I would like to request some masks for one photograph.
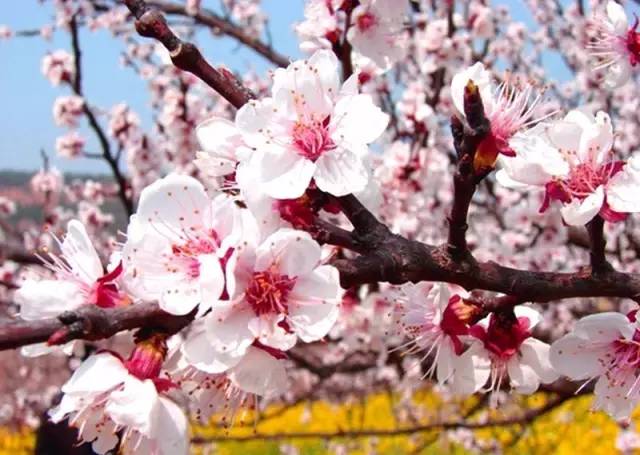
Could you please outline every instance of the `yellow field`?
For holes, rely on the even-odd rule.
[[[346,446],[349,454],[443,454],[464,454],[468,452],[464,447],[448,442],[440,428],[409,435],[391,436],[383,435],[361,437],[315,438],[302,437],[273,440],[260,439],[247,441],[223,441],[228,438],[252,438],[271,435],[292,434],[396,431],[411,426],[430,424],[435,421],[456,420],[450,416],[443,416],[443,412],[448,412],[434,393],[423,392],[412,398],[424,412],[420,420],[410,424],[398,422],[403,418],[393,417],[397,399],[389,394],[375,394],[364,399],[341,405],[319,402],[300,404],[284,410],[274,406],[265,411],[267,416],[256,425],[238,423],[229,433],[217,425],[192,425],[193,436],[202,442],[193,445],[193,454],[232,454],[255,455],[278,454],[282,445],[294,446],[302,454],[330,454],[337,445]],[[485,444],[487,452],[493,452],[492,445],[496,440],[506,454],[564,454],[587,453],[595,455],[615,453],[614,445],[618,430],[617,424],[603,414],[589,411],[591,396],[582,396],[569,401],[551,412],[535,420],[533,424],[474,430],[474,434]],[[0,455],[19,455],[32,453],[35,441],[34,433],[29,430],[11,430],[0,428]],[[524,399],[523,403],[531,409],[544,405],[547,399],[545,395],[540,394]],[[459,404],[461,409],[472,409],[476,400],[471,398],[468,402]],[[483,416],[472,414],[468,421],[478,422]],[[495,417],[502,417],[504,410],[494,411]]]

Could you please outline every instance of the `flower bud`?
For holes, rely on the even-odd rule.
[[[141,341],[137,341],[136,346],[130,356],[126,363],[127,368],[131,374],[142,380],[147,379],[153,379],[158,378],[164,361],[166,357],[167,353],[166,335],[156,333]]]

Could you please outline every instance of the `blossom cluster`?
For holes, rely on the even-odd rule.
[[[354,7],[352,2],[337,0],[312,0],[305,5],[305,21],[297,24],[296,29],[301,41],[300,48],[305,51],[311,52],[321,49],[330,49],[339,42],[347,29],[347,39],[357,53],[372,62],[379,69],[386,70],[403,57],[406,47],[404,36],[405,20],[408,14],[409,4],[408,0],[364,0]]]
[[[113,253],[106,272],[82,222],[70,220],[65,237],[57,241],[61,254],[49,253],[45,259],[52,276],[25,282],[16,294],[22,319],[33,320],[52,316],[90,304],[109,309],[154,300],[169,314],[195,316],[193,326],[168,354],[165,340],[140,340],[126,361],[115,351],[91,356],[63,389],[66,396],[52,415],[55,421],[66,417],[80,429],[79,438],[93,442],[94,450],[102,453],[115,447],[115,433],[124,429],[123,444],[129,450],[158,447],[165,453],[183,453],[176,440],[186,441],[184,418],[167,396],[179,390],[189,394],[202,419],[219,412],[234,414],[238,407],[249,407],[252,395],[268,396],[284,392],[288,383],[284,366],[287,352],[299,342],[311,343],[325,338],[337,320],[341,295],[337,270],[328,264],[326,253],[308,232],[296,229],[316,216],[310,202],[314,193],[338,196],[365,189],[368,182],[367,145],[383,132],[388,120],[367,95],[358,94],[356,82],[339,83],[337,60],[331,52],[321,51],[306,61],[295,62],[274,76],[273,97],[249,104],[238,112],[235,124],[214,116],[198,127],[197,134],[203,149],[196,163],[210,179],[223,179],[218,189],[206,189],[196,178],[172,173],[143,189],[136,212],[130,219],[125,242]],[[119,115],[112,123],[113,135],[125,135],[130,121]],[[22,350],[25,355],[40,355],[59,348],[36,344]],[[91,380],[102,369],[113,370],[107,382]],[[354,123],[370,118],[371,130],[360,132]],[[76,341],[61,348],[68,353],[73,352]],[[137,399],[146,401],[141,408]]]
[[[16,295],[23,319],[31,320],[49,317],[87,305],[110,308],[134,305],[143,301],[157,301],[162,309],[174,315],[193,314],[196,319],[190,332],[167,354],[166,339],[139,341],[127,361],[112,351],[90,357],[63,388],[65,397],[52,416],[58,420],[70,415],[70,422],[82,429],[79,438],[93,442],[94,449],[100,453],[112,449],[117,441],[115,433],[126,427],[124,443],[131,451],[157,443],[165,453],[184,453],[186,424],[184,415],[167,396],[175,389],[190,391],[201,417],[249,405],[248,396],[282,393],[287,384],[284,362],[286,352],[300,342],[308,343],[322,339],[336,322],[340,293],[337,270],[324,262],[321,248],[308,233],[282,225],[267,235],[248,210],[239,206],[239,199],[223,193],[210,197],[201,183],[191,177],[171,174],[146,188],[142,193],[138,210],[131,219],[125,244],[113,255],[106,272],[82,223],[72,220],[63,239],[58,241],[61,255],[50,253],[47,260],[52,276],[46,279],[25,282]],[[40,355],[59,348],[35,344],[22,350],[25,355]],[[73,352],[75,341],[62,347],[68,353]],[[173,367],[162,368],[169,356]],[[105,381],[95,381],[95,375],[109,378]],[[214,383],[217,390],[213,395],[209,390]]]

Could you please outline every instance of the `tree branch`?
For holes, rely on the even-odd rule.
[[[177,68],[192,73],[217,92],[237,109],[254,97],[252,93],[242,85],[240,81],[227,69],[215,69],[207,62],[194,44],[183,41],[175,35],[168,25],[165,18],[159,10],[152,8],[143,0],[124,0],[125,4],[136,19],[135,28],[141,36],[155,39],[162,43],[169,52],[172,61]]]
[[[385,281],[394,284],[402,284],[407,282],[438,281],[457,284],[469,290],[480,289],[508,294],[532,302],[545,302],[567,298],[580,297],[618,297],[636,299],[640,298],[640,275],[623,273],[613,270],[595,275],[587,268],[571,273],[541,272],[523,270],[500,266],[494,262],[478,262],[471,256],[463,262],[456,261],[450,255],[448,245],[434,246],[406,239],[397,235],[389,234],[374,251],[353,259],[338,259],[333,264],[339,269],[342,287],[347,288],[361,284]]]
[[[100,125],[93,111],[89,106],[88,102],[85,98],[83,105],[83,111],[88,121],[90,127],[97,136],[102,152],[102,156],[110,168],[118,186],[118,195],[128,217],[133,214],[133,203],[127,191],[128,183],[125,177],[120,170],[118,162],[114,157],[112,153],[110,144],[105,132]],[[72,43],[72,47],[74,58],[74,66],[75,74],[73,79],[70,83],[72,89],[75,94],[84,98],[82,83],[82,56],[79,39],[79,29],[75,14],[71,19],[69,24],[70,28]]]
[[[349,231],[343,229],[319,218],[314,221],[314,224],[309,231],[313,238],[321,244],[328,244],[346,248],[353,251],[360,252],[365,252],[368,250],[367,245],[361,244],[355,236]]]
[[[286,67],[289,63],[289,59],[278,53],[270,46],[266,44],[257,38],[247,34],[242,27],[233,24],[208,9],[203,8],[194,16],[188,14],[184,5],[174,3],[166,1],[152,0],[147,3],[157,8],[166,14],[190,17],[196,22],[221,32],[226,35],[231,37],[255,51],[277,66]]]
[[[520,416],[480,422],[469,422],[465,420],[440,422],[397,429],[387,430],[377,429],[351,430],[331,432],[299,432],[268,434],[257,433],[246,436],[233,436],[225,435],[210,437],[197,437],[190,439],[193,444],[205,444],[218,441],[231,442],[244,442],[258,439],[263,440],[302,439],[325,439],[371,437],[393,437],[439,430],[449,430],[461,428],[476,429],[527,424],[544,415],[554,410],[577,395],[563,395],[551,399],[544,405],[538,408],[529,410]]]
[[[11,247],[10,245],[4,244],[0,244],[0,263],[6,260],[18,263],[24,265],[41,265],[41,261],[32,253],[27,252],[24,249]]]
[[[53,345],[63,344],[74,339],[95,340],[108,338],[122,331],[140,328],[151,328],[170,333],[176,333],[192,321],[194,315],[176,316],[167,313],[160,309],[157,303],[141,303],[107,310],[94,305],[86,305],[77,310],[63,313],[59,317],[32,321],[18,321],[0,326],[0,350],[14,349],[25,345],[48,342]]]
[[[478,184],[487,173],[487,169],[477,169],[475,165],[476,154],[479,146],[490,130],[489,122],[485,115],[482,100],[477,86],[471,80],[465,89],[464,98],[464,109],[468,125],[464,125],[460,119],[455,116],[451,118],[451,128],[454,144],[458,159],[453,179],[454,185],[454,196],[453,205],[448,220],[449,227],[448,238],[448,250],[452,257],[457,260],[466,259],[469,255],[466,239],[467,223],[469,206]]]
[[[604,219],[597,214],[586,226],[589,235],[590,243],[590,259],[592,271],[595,274],[602,273],[611,270],[611,266],[606,259],[605,253],[606,241],[604,234]]]
[[[353,2],[348,4],[346,11],[345,28],[344,33],[342,37],[342,41],[334,44],[332,49],[340,61],[342,66],[342,72],[343,80],[346,81],[353,73],[352,51],[352,47],[347,38],[347,35],[350,27],[353,26],[352,21],[352,15],[355,5]]]

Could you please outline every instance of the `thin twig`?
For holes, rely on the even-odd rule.
[[[598,215],[597,215],[586,225],[590,241],[590,258],[592,273],[597,274],[611,270],[611,265],[607,262],[605,254],[606,240],[604,236],[604,219]]]
[[[485,422],[469,422],[465,420],[441,422],[389,430],[376,429],[350,430],[331,432],[299,432],[268,434],[256,433],[246,436],[235,436],[225,435],[210,437],[196,437],[191,439],[192,444],[207,444],[213,442],[243,442],[255,440],[310,439],[325,439],[371,437],[395,437],[440,430],[450,430],[459,428],[474,429],[520,425],[527,424],[544,415],[556,409],[568,400],[572,399],[576,395],[567,395],[550,399],[546,404],[536,409],[526,411],[522,416],[493,420],[489,420]]]
[[[126,178],[121,171],[118,162],[112,153],[110,144],[106,134],[97,119],[86,98],[83,107],[83,111],[88,121],[90,127],[94,132],[98,139],[102,152],[102,157],[109,166],[118,186],[118,195],[127,215],[130,216],[133,212],[133,203],[129,194],[128,189],[129,185]],[[74,63],[75,75],[73,79],[70,83],[72,89],[75,94],[84,98],[82,83],[82,55],[79,37],[79,29],[76,19],[73,15],[69,23],[72,41],[72,49],[74,57]]]

